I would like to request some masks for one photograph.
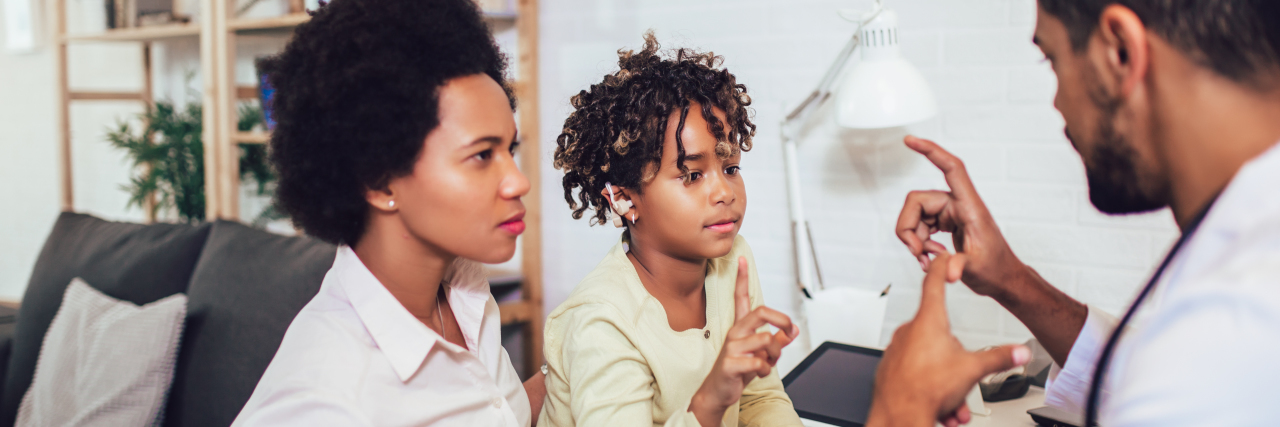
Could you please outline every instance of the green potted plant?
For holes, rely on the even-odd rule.
[[[170,101],[158,101],[138,116],[142,124],[139,129],[124,119],[106,133],[107,140],[115,147],[126,151],[133,166],[138,172],[123,189],[130,193],[129,207],[146,208],[148,199],[155,197],[149,213],[153,218],[159,211],[172,209],[180,222],[199,222],[205,220],[205,199],[204,145],[202,139],[202,105],[197,102],[189,102],[181,111]],[[239,164],[241,181],[255,183],[258,195],[269,195],[274,189],[275,176],[269,165],[265,144],[242,144]],[[247,132],[264,121],[261,109],[255,106],[241,106],[238,129]],[[280,217],[276,210],[269,206],[254,223],[260,224]]]

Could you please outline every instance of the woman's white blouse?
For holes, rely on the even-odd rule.
[[[333,267],[327,273],[318,294],[301,310],[288,329],[278,351],[233,426],[424,426],[530,426],[530,411],[528,397],[501,342],[499,311],[480,264],[462,259],[455,263],[447,280],[447,296],[470,351],[448,342],[409,313],[362,263],[352,249],[340,245]]]

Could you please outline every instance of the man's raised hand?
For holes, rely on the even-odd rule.
[[[908,136],[904,140],[907,146],[923,155],[942,171],[951,191],[913,191],[908,194],[895,229],[897,235],[920,262],[923,269],[928,270],[930,255],[948,252],[944,245],[930,239],[933,233],[951,232],[955,250],[966,255],[968,262],[963,272],[963,282],[980,295],[994,296],[1001,291],[1001,284],[1013,283],[1013,278],[1027,273],[1025,265],[1014,255],[977,192],[961,160],[929,140]]]

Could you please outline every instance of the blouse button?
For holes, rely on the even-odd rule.
[[[494,397],[491,402],[492,406],[495,408],[501,408],[502,404],[502,399],[497,397]]]
[[[709,330],[705,330],[704,333],[704,339],[709,339],[710,337],[710,332]]]

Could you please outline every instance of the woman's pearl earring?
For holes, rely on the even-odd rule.
[[[390,208],[394,208],[395,206],[395,202],[394,200],[390,200],[388,205]]]

